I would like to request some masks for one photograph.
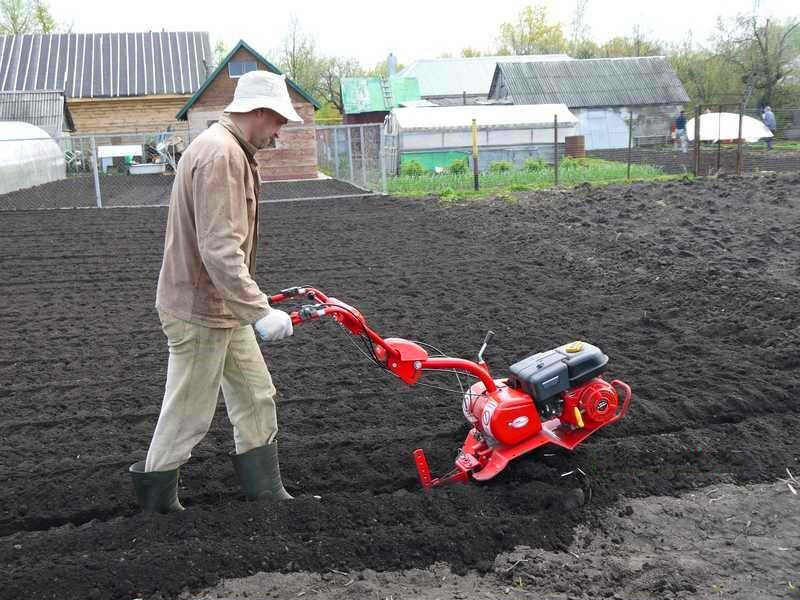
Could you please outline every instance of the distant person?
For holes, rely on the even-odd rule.
[[[681,150],[684,154],[688,152],[688,138],[686,128],[687,124],[687,120],[685,115],[685,111],[681,111],[675,122],[676,132],[677,137],[680,142]]]
[[[762,116],[762,121],[769,130],[774,135],[776,131],[776,119],[773,112],[772,113],[771,107],[767,105],[764,109]],[[773,137],[766,138],[767,150],[771,150],[772,148]]]

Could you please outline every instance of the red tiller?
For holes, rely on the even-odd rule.
[[[429,352],[419,343],[399,338],[384,338],[370,328],[359,310],[312,287],[298,285],[270,297],[271,305],[299,297],[312,302],[291,313],[292,324],[296,325],[328,316],[363,341],[371,359],[407,384],[415,386],[426,369],[465,373],[478,379],[463,396],[462,413],[472,426],[450,472],[438,478],[432,478],[423,449],[417,449],[412,453],[420,480],[425,489],[445,483],[489,480],[503,470],[510,461],[545,444],[551,443],[572,450],[596,431],[621,419],[627,412],[632,396],[630,386],[619,380],[607,381],[600,376],[605,370],[609,358],[596,346],[578,341],[527,357],[511,366],[509,377],[495,380],[482,356],[493,334],[489,332],[478,354],[478,362],[457,358],[429,356]]]

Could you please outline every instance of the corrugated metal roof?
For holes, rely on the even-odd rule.
[[[631,58],[597,59],[519,63],[515,62],[499,62],[491,85],[490,98],[501,97],[501,89],[504,85],[515,104],[563,103],[571,107],[631,106],[661,104],[686,104],[689,98],[677,75],[664,57],[637,57]]]
[[[407,101],[420,100],[419,86],[416,79],[393,76],[386,79],[379,77],[364,77],[342,78],[340,85],[344,114],[354,114],[367,112],[386,111]]]
[[[69,98],[100,97],[123,97],[151,95],[190,94],[197,90],[205,79],[213,61],[208,32],[140,32],[136,33],[111,33],[25,34],[10,36],[0,36],[0,91],[62,90]]]
[[[448,107],[396,108],[391,111],[391,119],[403,130],[420,130],[469,129],[473,118],[479,127],[507,128],[518,127],[553,127],[554,116],[558,115],[559,124],[568,127],[577,125],[579,119],[563,104],[544,105],[482,106],[477,105]]]
[[[12,121],[29,123],[41,128],[53,137],[59,137],[63,130],[75,130],[63,92],[57,91],[36,91],[34,92],[0,92],[0,121]]]
[[[402,77],[415,77],[419,82],[422,97],[459,95],[463,93],[487,96],[498,61],[515,62],[547,61],[556,60],[570,60],[569,56],[562,54],[548,54],[546,55],[490,56],[467,58],[424,59],[413,62],[397,74]]]

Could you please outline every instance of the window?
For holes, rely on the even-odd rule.
[[[254,61],[232,61],[227,64],[230,78],[237,78],[248,72],[257,70],[257,63]]]

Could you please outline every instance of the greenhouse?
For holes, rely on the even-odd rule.
[[[0,194],[34,186],[65,178],[66,172],[64,156],[58,144],[42,129],[29,123],[10,121],[0,123]]]
[[[447,167],[456,159],[471,156],[471,125],[474,118],[478,129],[479,169],[484,170],[493,161],[507,161],[519,166],[527,159],[540,159],[548,162],[552,161],[555,135],[555,117],[558,119],[558,145],[564,144],[566,137],[576,135],[578,120],[564,104],[544,104],[540,105],[474,105],[447,107],[396,108],[391,111],[384,124],[387,145],[390,171],[399,167],[398,162],[415,160],[428,170]]]

